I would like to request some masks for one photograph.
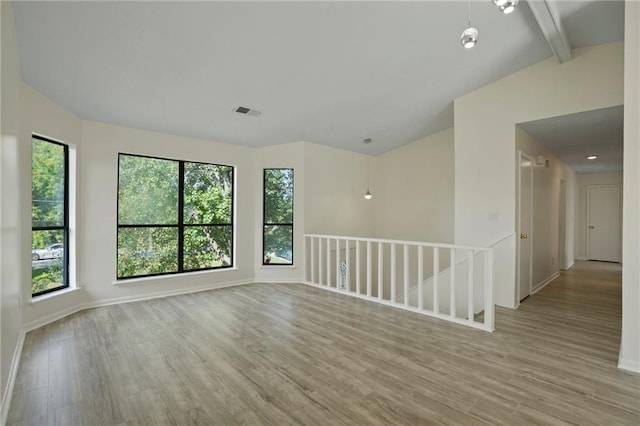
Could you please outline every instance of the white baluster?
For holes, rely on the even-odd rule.
[[[392,242],[391,247],[391,253],[390,260],[391,266],[390,270],[391,278],[391,301],[396,304],[396,244]]]
[[[474,251],[469,249],[468,254],[468,318],[469,322],[473,323],[474,321],[474,267]]]
[[[383,299],[383,243],[379,242],[378,243],[378,299],[381,300]]]
[[[341,285],[342,285],[341,281],[340,268],[341,264],[340,243],[340,239],[336,239],[336,271],[335,269],[336,277],[336,288],[337,290],[341,289]]]
[[[404,266],[403,274],[404,282],[404,305],[409,307],[409,252],[408,245],[404,244],[403,258]]]
[[[311,255],[310,259],[311,267],[311,274],[310,278],[312,283],[315,283],[315,242],[313,237],[310,237],[309,241],[310,243]]]
[[[371,242],[367,240],[367,254],[366,252],[367,258],[367,296],[371,298],[371,271]]]
[[[434,246],[433,258],[434,264],[433,271],[434,269],[433,282],[433,307],[434,313],[439,314],[439,290],[438,286],[440,269],[439,271],[439,248]]]
[[[318,272],[319,276],[318,283],[320,285],[322,285],[324,280],[323,273],[324,268],[323,261],[322,239],[319,236],[318,241]]]
[[[484,324],[486,329],[490,331],[494,331],[494,315],[493,294],[492,290],[493,284],[493,250],[489,249],[485,254],[485,274],[484,307]]]
[[[423,278],[424,274],[423,267],[424,269],[423,260],[423,246],[418,246],[418,309],[423,311]]]
[[[455,320],[456,316],[456,299],[455,295],[456,287],[455,275],[456,269],[456,254],[455,249],[451,248],[450,251],[450,312],[450,317]]]
[[[327,262],[326,266],[327,282],[327,286],[330,287],[332,286],[331,283],[331,241],[329,238],[326,238],[326,248]]]
[[[349,241],[347,238],[345,241],[345,248],[346,266],[345,275],[346,291],[350,293],[350,254]]]
[[[356,240],[355,244],[356,250],[356,292],[359,296],[361,292],[361,276],[360,278],[361,273],[360,269],[361,265],[360,258],[360,242]]]

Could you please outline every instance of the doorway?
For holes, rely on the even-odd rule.
[[[592,260],[620,263],[621,261],[621,185],[596,185],[598,186],[587,186],[587,259]]]
[[[532,248],[533,214],[533,159],[521,151],[519,153],[519,160],[518,207],[518,248],[517,252],[518,258],[517,268],[518,286],[518,293],[517,297],[518,303],[531,294],[532,281]]]

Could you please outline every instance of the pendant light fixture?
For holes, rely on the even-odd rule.
[[[469,0],[468,5],[468,27],[463,32],[461,36],[461,43],[464,48],[469,49],[474,47],[478,43],[479,37],[479,33],[477,29],[471,26],[470,14],[471,4],[471,0]],[[494,0],[497,1],[502,1],[500,0]]]
[[[369,200],[373,197],[369,189],[370,173],[370,150],[369,146],[373,139],[367,138],[363,141],[367,146],[367,190],[364,196],[365,200]]]
[[[519,0],[493,0],[493,2],[499,9],[503,14],[509,14],[513,12],[516,8],[518,4]]]

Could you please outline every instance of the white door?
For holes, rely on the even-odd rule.
[[[616,262],[621,262],[621,188],[618,184],[609,186],[589,186],[587,195],[588,205],[588,227],[587,231],[588,245],[588,258],[592,260]]]
[[[532,274],[532,241],[531,237],[532,227],[532,220],[533,194],[532,190],[533,178],[533,163],[532,159],[520,152],[519,167],[519,186],[518,191],[519,197],[518,244],[518,300],[521,301],[531,293]]]

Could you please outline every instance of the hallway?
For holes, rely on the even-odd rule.
[[[621,265],[616,263],[585,261],[575,261],[574,266],[568,270],[560,272],[560,276],[538,292],[524,300],[516,311],[497,307],[496,318],[496,331],[512,334],[526,346],[530,346],[532,350],[545,352],[552,356],[567,354],[567,351],[576,352],[576,360],[601,365],[617,365],[621,326]]]

